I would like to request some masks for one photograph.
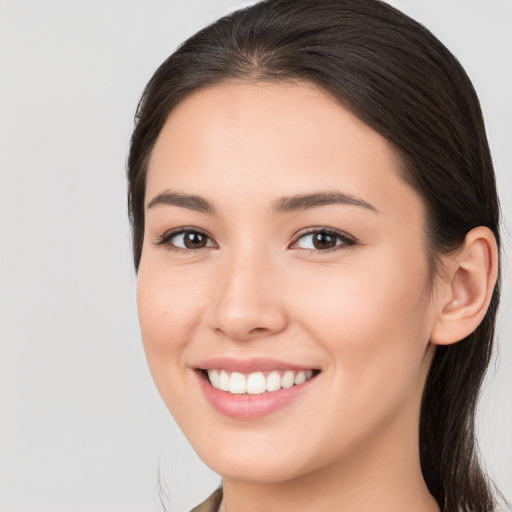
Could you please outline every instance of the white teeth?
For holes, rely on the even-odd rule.
[[[300,371],[295,375],[294,384],[300,384],[306,381],[306,372],[302,371]]]
[[[229,392],[236,394],[243,394],[247,392],[247,381],[245,377],[242,373],[234,372],[231,375],[229,385]]]
[[[237,372],[228,373],[226,370],[212,369],[207,371],[210,382],[214,388],[234,394],[259,394],[290,388],[294,385],[299,385],[313,377],[313,370],[301,371],[272,371],[265,377],[264,372],[255,372],[248,374]]]
[[[247,393],[252,394],[260,394],[266,392],[266,380],[262,372],[255,372],[257,373],[252,373],[248,375],[247,382]]]
[[[219,371],[217,370],[211,370],[208,374],[208,375],[213,387],[220,389],[220,380]]]
[[[281,382],[281,386],[285,389],[292,387],[294,384],[295,375],[293,371],[287,371],[283,376]]]
[[[219,384],[218,389],[222,390],[223,391],[229,391],[230,385],[230,378],[228,373],[224,370],[223,369],[220,373],[219,378]]]
[[[281,377],[278,371],[273,371],[268,375],[267,380],[266,390],[270,392],[271,391],[276,391],[280,389],[281,389]]]

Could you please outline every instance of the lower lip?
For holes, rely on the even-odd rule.
[[[305,391],[316,378],[314,377],[301,384],[285,389],[253,395],[249,394],[233,394],[214,388],[201,372],[197,372],[201,386],[207,398],[214,407],[221,413],[229,417],[240,419],[256,419],[270,414],[286,406],[298,397],[301,393]]]

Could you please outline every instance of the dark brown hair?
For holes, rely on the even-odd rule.
[[[197,33],[181,45],[159,68],[148,83],[138,107],[128,160],[129,212],[132,229],[135,269],[139,266],[143,241],[145,181],[148,161],[157,138],[170,112],[179,102],[198,89],[228,81],[258,82],[309,81],[321,87],[391,143],[401,157],[403,178],[421,195],[426,205],[430,263],[435,271],[436,255],[452,251],[461,245],[467,232],[477,226],[487,226],[494,234],[499,244],[499,210],[494,173],[479,102],[471,82],[457,60],[426,28],[383,2],[376,0],[267,0],[225,16]],[[437,348],[424,391],[420,423],[420,460],[425,482],[443,511],[492,511],[495,507],[493,492],[478,460],[475,436],[475,408],[483,377],[490,359],[499,294],[497,284],[485,318],[475,332],[456,344]]]

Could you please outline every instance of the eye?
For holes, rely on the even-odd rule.
[[[215,244],[207,234],[199,230],[193,229],[179,228],[181,229],[169,232],[165,234],[154,243],[157,245],[166,245],[170,250],[181,251],[185,251],[196,250],[211,247],[216,247]]]
[[[335,230],[323,228],[321,229],[317,229],[301,234],[292,245],[292,248],[298,248],[316,252],[329,252],[333,250],[336,250],[344,246],[350,246],[356,244],[355,240],[343,233]]]

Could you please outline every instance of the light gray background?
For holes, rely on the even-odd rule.
[[[136,512],[160,510],[157,487],[159,467],[173,510],[187,510],[216,488],[220,478],[204,467],[185,440],[162,403],[147,371],[139,333],[135,303],[135,279],[131,261],[125,197],[124,165],[135,107],[146,80],[178,43],[208,22],[250,1],[231,0],[54,1],[0,0],[0,106],[1,110],[0,149],[1,316],[0,321],[0,511],[5,512]],[[506,225],[505,247],[511,255],[510,225],[512,196],[512,4],[511,0],[398,0],[391,2],[424,23],[459,57],[473,80],[481,98],[497,173]],[[507,496],[512,499],[512,418],[511,273],[505,260],[504,300],[499,323],[500,361],[497,372],[491,372],[483,398],[480,417],[481,448],[496,479]]]

